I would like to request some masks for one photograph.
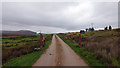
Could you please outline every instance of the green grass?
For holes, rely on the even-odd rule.
[[[85,38],[93,37],[94,38],[94,42],[99,42],[111,39],[112,37],[112,39],[116,39],[116,38],[120,37],[120,34],[119,36],[118,31],[114,30],[108,30],[106,31],[98,31],[86,32],[85,34],[81,34],[82,37]]]
[[[45,47],[41,50],[36,51],[28,54],[27,55],[23,55],[19,57],[9,60],[8,62],[3,65],[3,67],[6,66],[32,66],[32,64],[34,64],[40,57],[49,46],[51,42],[51,40],[49,40],[48,42],[47,40]]]
[[[31,36],[22,36],[14,37],[2,38],[3,39],[11,39],[9,40],[13,39],[14,40],[26,38],[34,38],[38,36],[39,35],[33,35]]]
[[[81,35],[81,45],[85,47],[82,47],[87,51],[88,51],[92,52],[93,56],[98,60],[102,61],[102,63],[106,66],[120,66],[120,55],[117,54],[120,52],[119,45],[118,41],[119,43],[120,34],[120,27],[119,29],[107,30],[91,31],[86,32],[82,34]],[[78,37],[79,39],[79,35],[80,33],[78,32],[72,32],[70,33],[58,34],[64,37],[73,42],[77,43],[77,47],[78,45],[79,41]],[[72,43],[71,43],[74,47],[76,45]]]
[[[34,42],[32,43],[39,41],[40,39],[39,35],[35,35],[37,36],[28,36],[14,37],[6,38],[2,38],[2,45],[3,49],[7,49],[5,48],[9,49],[7,48],[12,48],[20,46],[25,46],[29,43],[30,43]],[[45,36],[45,35],[44,34],[44,36]]]
[[[93,53],[87,50],[83,47],[79,48],[77,44],[72,42],[71,41],[66,39],[60,35],[58,35],[61,39],[71,47],[80,57],[84,59],[86,63],[90,66],[103,66],[101,67],[105,66],[102,62],[101,60],[97,60],[93,55]]]
[[[18,57],[22,56],[20,55],[25,55],[33,52],[34,50],[34,48],[40,47],[40,35],[37,35],[33,36],[24,36],[18,37],[4,38],[2,40],[2,58],[3,56],[2,61],[3,65],[4,64],[11,59]],[[50,40],[51,40],[52,36],[51,34],[47,34],[49,35],[44,35],[42,36],[46,38],[46,42]]]

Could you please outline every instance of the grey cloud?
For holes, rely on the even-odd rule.
[[[3,26],[9,25],[9,27],[15,26],[17,26],[13,28],[19,29],[19,26],[22,26],[23,30],[26,27],[32,30],[30,27],[34,26],[38,27],[41,26],[45,26],[47,28],[48,27],[57,28],[64,31],[65,30],[74,30],[85,29],[86,27],[90,27],[90,23],[94,23],[94,26],[97,28],[102,28],[107,25],[112,25],[113,27],[117,27],[118,24],[117,19],[118,16],[117,11],[117,2],[100,2],[88,3],[88,5],[83,3],[71,2],[60,2],[62,3],[57,2],[53,3],[49,2],[45,3],[46,2],[41,3],[37,3],[35,2],[31,3],[25,2],[15,3],[17,2],[8,3],[10,2],[5,2],[4,4],[3,2],[2,19],[3,23],[2,21]],[[2,28],[4,29],[8,29],[10,28],[4,27]],[[33,30],[37,30],[37,28],[36,29]],[[45,28],[43,29],[44,31],[45,29]],[[29,27],[27,26],[31,26]],[[52,31],[54,31],[53,29]],[[47,29],[46,30],[47,32]]]

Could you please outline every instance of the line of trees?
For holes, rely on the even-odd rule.
[[[87,33],[87,31],[94,31],[94,27],[90,28],[87,28],[85,29]],[[80,30],[80,33],[85,33],[85,32],[84,30]]]
[[[93,27],[89,28],[87,28],[84,30],[80,30],[80,33],[85,33],[85,31],[86,29],[86,33],[88,31],[94,31],[96,29]],[[110,25],[108,26],[107,26],[103,29],[106,30],[112,30],[112,26]]]
[[[106,30],[111,30],[112,28],[112,26],[110,24],[107,28],[107,26],[103,29]]]

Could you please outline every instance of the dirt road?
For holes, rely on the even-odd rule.
[[[41,56],[37,61],[37,62],[32,65],[35,66],[88,66],[74,51],[62,40],[56,35],[53,35],[52,42],[50,46],[42,56],[41,54]]]

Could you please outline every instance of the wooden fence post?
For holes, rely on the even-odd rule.
[[[40,49],[42,49],[42,34],[40,32]]]
[[[81,34],[79,34],[79,49],[81,46]]]

